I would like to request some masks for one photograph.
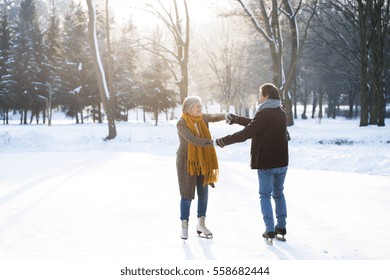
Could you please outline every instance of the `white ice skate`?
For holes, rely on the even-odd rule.
[[[201,216],[203,217],[198,218],[198,223],[196,228],[197,232],[200,237],[209,238],[213,238],[212,232],[205,226],[205,216]]]
[[[188,220],[182,220],[182,224],[181,239],[185,240],[188,239]]]

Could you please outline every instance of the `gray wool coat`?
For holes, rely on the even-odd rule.
[[[187,171],[188,149],[188,141],[193,145],[200,146],[213,146],[212,140],[200,138],[192,134],[192,133],[187,126],[184,119],[180,118],[177,124],[177,130],[180,143],[176,155],[176,163],[178,179],[179,188],[181,197],[187,200],[193,200],[195,195],[195,190],[197,175],[189,175]],[[217,122],[225,119],[225,114],[203,114],[203,119],[208,127],[209,122]]]

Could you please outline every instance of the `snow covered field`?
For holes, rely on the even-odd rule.
[[[390,119],[385,127],[372,126],[360,128],[357,120],[309,120],[295,120],[295,125],[289,128],[292,139],[290,143],[290,164],[285,186],[288,210],[287,243],[275,242],[273,247],[265,244],[260,235],[264,230],[259,204],[257,174],[249,168],[250,141],[217,149],[220,165],[220,179],[215,189],[210,189],[207,225],[213,232],[214,238],[210,240],[198,238],[195,231],[196,219],[196,201],[192,204],[189,239],[185,242],[180,239],[179,196],[175,165],[175,153],[178,143],[175,121],[162,121],[155,127],[153,121],[147,122],[117,123],[118,138],[108,142],[102,140],[108,133],[107,124],[92,124],[76,125],[54,120],[54,126],[13,124],[0,126],[0,261],[37,260],[141,260],[155,261],[212,260],[223,261],[246,260],[250,261],[269,260],[390,260]],[[241,127],[220,122],[210,125],[214,139],[236,131]]]

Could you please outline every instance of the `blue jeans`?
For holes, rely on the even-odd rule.
[[[271,202],[271,196],[273,197],[275,204],[275,212],[277,221],[276,226],[279,228],[286,228],[286,221],[287,215],[286,202],[285,197],[283,192],[284,188],[284,183],[287,171],[287,167],[279,167],[281,168],[263,169],[258,169],[259,190],[261,211],[267,232],[271,232],[275,230],[275,225],[274,221],[273,210]]]
[[[197,176],[197,180],[196,184],[198,199],[198,210],[197,208],[198,213],[197,217],[206,216],[207,207],[208,201],[208,185],[204,186],[203,185],[203,175],[199,175],[201,176]],[[180,219],[183,220],[189,220],[190,212],[190,208],[192,200],[187,200],[183,198],[181,198],[180,207],[181,212],[181,216]]]

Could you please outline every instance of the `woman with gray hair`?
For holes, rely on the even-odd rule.
[[[180,209],[182,225],[181,238],[185,240],[188,238],[188,225],[191,203],[195,196],[195,188],[197,191],[198,199],[197,212],[198,222],[196,230],[199,235],[208,238],[212,238],[212,232],[206,227],[205,222],[208,200],[208,185],[214,187],[214,183],[218,180],[218,162],[211,134],[208,127],[208,123],[220,121],[225,119],[225,114],[202,114],[201,98],[194,96],[190,96],[185,99],[182,106],[182,115],[177,124],[177,129],[180,143],[177,152],[177,158],[176,162],[179,187],[181,198],[180,205]]]

